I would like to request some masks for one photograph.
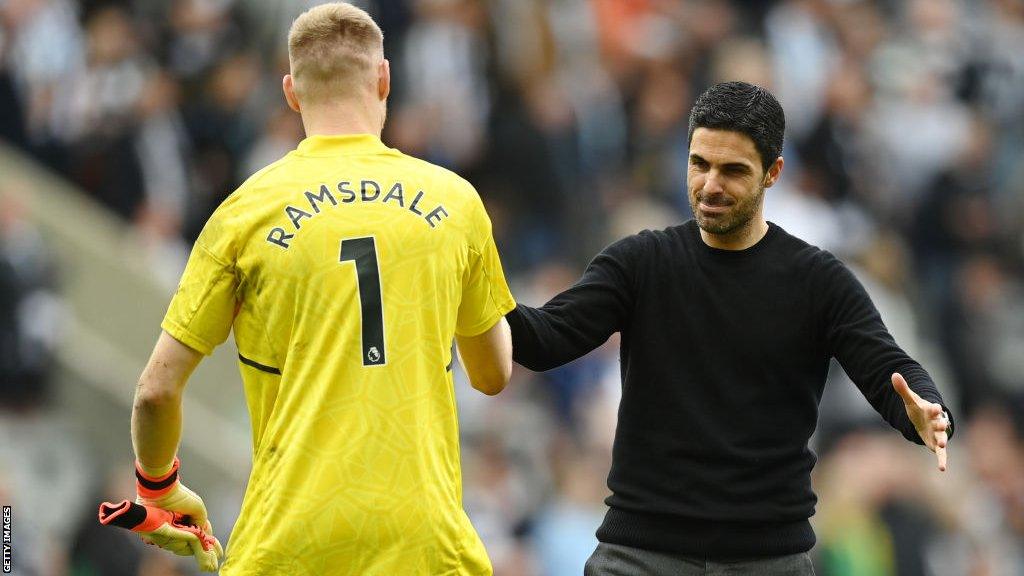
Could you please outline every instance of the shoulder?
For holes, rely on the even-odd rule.
[[[272,185],[286,175],[288,167],[292,164],[293,158],[292,154],[288,154],[254,173],[245,180],[229,197],[242,196],[246,195],[248,192],[262,188],[268,185]]]
[[[611,244],[606,250],[610,250],[630,253],[634,255],[652,255],[672,252],[682,245],[692,242],[693,238],[699,237],[695,231],[696,225],[692,220],[679,225],[673,226],[658,230],[645,229]]]
[[[266,198],[261,196],[259,192],[278,183],[287,173],[287,168],[291,163],[291,156],[287,155],[268,165],[250,176],[224,199],[212,215],[211,220],[215,218],[227,220],[237,219],[249,211],[254,203],[262,205],[266,203]]]
[[[805,278],[815,293],[828,295],[845,294],[852,290],[859,290],[860,282],[849,268],[841,259],[831,252],[809,244],[801,240],[794,238],[793,249],[791,260],[794,271],[799,276]]]
[[[788,261],[792,267],[804,273],[812,274],[824,272],[833,272],[839,269],[846,269],[841,260],[832,253],[790,234],[778,225],[772,223],[776,237],[774,250]]]
[[[614,241],[609,244],[602,250],[601,254],[631,256],[636,256],[648,249],[652,244],[657,242],[657,232],[649,230],[644,230],[638,233],[630,235]]]
[[[392,149],[399,157],[404,166],[402,171],[411,175],[410,180],[415,179],[430,198],[434,199],[444,207],[456,229],[460,229],[479,242],[490,238],[491,228],[490,216],[479,193],[473,184],[455,172],[446,168]]]
[[[428,195],[444,205],[454,222],[463,222],[471,228],[490,231],[489,217],[481,197],[474,185],[466,179],[453,171],[419,158],[405,154],[393,148],[390,150],[402,164],[401,172],[410,175],[410,180],[415,180]]]
[[[460,194],[470,197],[478,197],[476,189],[469,181],[453,171],[444,167],[404,153],[396,149],[391,149],[396,156],[412,170],[427,180],[444,186],[453,193]]]
[[[649,260],[665,252],[668,246],[673,242],[672,235],[672,228],[662,230],[650,230],[646,229],[635,234],[630,235],[610,243],[595,257],[594,261],[609,260],[624,269],[636,270]]]
[[[261,193],[278,182],[287,171],[290,156],[286,156],[256,172],[248,178],[225,198],[209,217],[198,239],[197,244],[222,258],[227,259],[236,249],[237,241],[247,233],[253,223],[268,206],[265,195]]]

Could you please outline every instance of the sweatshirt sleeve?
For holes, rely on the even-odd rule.
[[[953,423],[953,418],[930,376],[926,370],[899,347],[885,326],[877,310],[863,286],[846,266],[831,254],[825,252],[815,278],[818,285],[813,288],[822,296],[825,338],[830,352],[838,361],[875,410],[892,426],[901,432],[906,439],[919,444],[923,442],[906,413],[902,400],[891,385],[891,375],[897,371],[905,378],[912,390],[924,399],[941,404]]]
[[[514,361],[534,371],[549,370],[581,357],[602,344],[614,333],[621,330],[632,306],[634,289],[631,270],[639,253],[639,237],[633,236],[612,244],[594,258],[576,284],[553,298],[539,309],[519,304],[507,317],[512,335]]]

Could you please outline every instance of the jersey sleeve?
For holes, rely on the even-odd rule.
[[[911,389],[927,401],[938,403],[949,413],[947,406],[928,372],[899,346],[889,332],[866,290],[850,270],[831,254],[825,253],[813,278],[815,289],[820,296],[825,327],[825,340],[830,352],[838,361],[875,410],[892,426],[901,432],[908,440],[920,444],[924,443],[907,415],[902,400],[892,387],[890,377],[896,371],[905,377]]]
[[[581,279],[538,309],[520,304],[507,318],[511,329],[514,361],[534,371],[549,370],[581,357],[604,343],[614,332],[622,330],[633,306],[633,274],[631,267],[643,257],[643,239],[639,236],[631,236],[606,247],[588,266]]]
[[[469,264],[464,276],[461,302],[459,306],[455,333],[460,336],[473,336],[481,334],[492,327],[507,313],[515,307],[515,302],[508,288],[496,247],[493,239],[490,220],[474,189],[472,193],[474,207],[470,234],[469,257]]]
[[[177,289],[162,323],[161,328],[180,342],[206,355],[211,354],[214,348],[226,339],[230,331],[236,311],[236,295],[238,284],[233,263],[234,257],[230,248],[230,234],[216,212],[204,228],[194,246]]]

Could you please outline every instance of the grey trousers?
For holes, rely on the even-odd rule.
[[[613,544],[600,543],[585,565],[584,576],[790,576],[814,576],[814,571],[808,554],[804,553],[777,557],[730,561],[712,561],[699,558],[679,556]]]

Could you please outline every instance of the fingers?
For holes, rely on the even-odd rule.
[[[213,541],[215,550],[218,558],[224,558],[224,551],[222,546],[218,539],[214,536]]]
[[[947,471],[947,449],[948,437],[944,427],[942,431],[938,431],[933,434],[932,440],[929,444],[929,448],[933,450],[936,456],[939,470],[943,472]],[[945,418],[941,420],[945,423]]]
[[[946,446],[948,441],[947,430],[949,423],[941,404],[925,401],[912,390],[900,373],[893,373],[891,379],[894,390],[899,394],[904,403],[908,416],[927,446],[936,454],[937,464],[940,471],[946,471],[948,466]]]
[[[936,435],[936,444],[938,444],[940,437],[943,448],[948,437],[947,433],[950,422],[947,415],[940,405],[936,404],[930,404],[925,410],[929,417],[928,424],[932,429]]]
[[[199,569],[203,572],[216,572],[218,568],[219,562],[224,556],[223,549],[218,541],[214,537],[213,542],[213,547],[208,550],[204,550],[201,543],[197,541],[196,545],[192,548],[196,558]]]
[[[155,533],[151,533],[142,537],[143,541],[180,556],[189,556],[193,554],[193,550],[189,543],[180,537]]]
[[[947,471],[947,449],[944,447],[938,447],[937,445],[935,452],[937,458],[939,470],[943,472]],[[943,442],[943,446],[945,445]]]
[[[196,557],[199,568],[201,572],[216,572],[218,568],[218,558],[212,550],[208,552],[204,552]]]
[[[195,555],[198,557],[205,553],[200,542],[198,537],[190,533],[184,533],[182,537],[182,541],[186,542],[190,549],[190,555]]]
[[[903,400],[906,405],[915,405],[919,403],[920,397],[914,392],[910,388],[908,384],[901,374],[897,373],[893,373],[891,377],[891,381],[894,388]]]

